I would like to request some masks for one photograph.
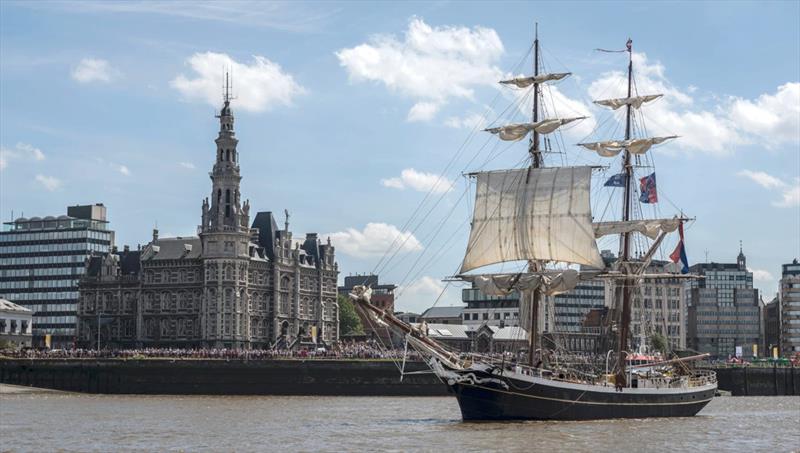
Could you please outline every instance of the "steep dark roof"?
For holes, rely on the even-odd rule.
[[[103,255],[93,255],[88,258],[88,263],[86,273],[87,276],[99,276],[102,264],[103,259]]]
[[[158,239],[150,244],[146,249],[150,249],[144,255],[145,260],[166,260],[189,259],[196,259],[200,257],[202,245],[199,237],[182,237]],[[152,253],[152,246],[156,246],[159,248],[157,253]],[[191,250],[187,251],[187,246],[191,246]]]
[[[140,267],[140,251],[125,251],[118,253],[120,259],[119,263],[121,275],[134,275],[139,273]]]
[[[318,237],[316,233],[308,233],[305,240],[301,247],[305,251],[308,256],[313,257],[313,263],[308,263],[317,266],[320,264],[320,248],[318,240]]]
[[[266,254],[269,259],[274,259],[274,246],[278,230],[278,226],[272,213],[268,211],[269,212],[259,212],[257,213],[251,226],[253,228],[258,228],[259,232],[258,241],[259,245],[265,249]]]

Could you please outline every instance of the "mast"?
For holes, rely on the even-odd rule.
[[[532,294],[531,307],[531,320],[528,343],[529,355],[529,365],[534,366],[535,354],[538,344],[538,316],[540,297],[540,290],[534,289]],[[543,161],[541,152],[539,148],[539,134],[534,128],[531,138],[529,152],[531,155],[531,168],[539,168],[543,166]],[[539,55],[538,22],[535,26],[534,55],[534,78],[539,75]],[[532,123],[538,123],[539,83],[534,83],[534,94],[532,118]],[[529,260],[529,271],[534,272],[540,271],[541,267],[540,263],[534,260]]]
[[[620,316],[620,326],[618,331],[617,354],[617,364],[616,387],[620,389],[626,386],[627,382],[624,356],[627,346],[631,316],[631,307],[632,279],[623,279],[622,284],[622,308]],[[630,217],[633,173],[631,162],[631,151],[626,147],[624,151],[623,168],[625,180],[622,221],[629,221]],[[620,261],[623,267],[623,272],[628,273],[627,263],[630,259],[630,244],[631,232],[623,232],[621,238]],[[627,97],[631,99],[632,93],[632,40],[628,39],[626,46],[629,56]],[[631,140],[631,125],[632,107],[629,102],[626,106],[626,117],[625,140]]]

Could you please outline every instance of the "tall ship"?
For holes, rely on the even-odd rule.
[[[653,146],[678,138],[674,136],[641,136],[641,108],[663,95],[635,93],[632,40],[620,52],[627,53],[627,96],[593,101],[599,106],[608,108],[625,127],[621,138],[577,144],[579,152],[619,160],[621,168],[612,170],[612,176],[592,189],[593,174],[617,165],[546,166],[545,158],[551,141],[546,137],[566,125],[586,117],[547,117],[543,95],[545,84],[567,78],[571,73],[542,72],[538,30],[533,45],[533,74],[499,82],[533,95],[532,121],[487,128],[501,141],[521,141],[529,136],[527,164],[521,168],[480,171],[469,174],[476,188],[468,244],[456,279],[468,282],[488,295],[520,294],[520,320],[527,333],[526,347],[514,353],[486,354],[457,352],[428,336],[426,325],[411,325],[369,303],[372,288],[356,286],[351,295],[357,309],[374,323],[399,333],[457,398],[464,420],[589,420],[593,419],[694,416],[713,398],[718,387],[713,371],[691,369],[690,364],[704,355],[681,357],[648,353],[643,338],[633,352],[631,327],[632,305],[647,279],[688,279],[688,265],[683,242],[685,217],[681,214],[668,218],[646,218],[638,205],[657,202],[655,174],[642,160]],[[599,336],[607,352],[589,357],[568,351],[552,343],[544,344],[541,329],[544,307],[555,295],[571,291],[581,280],[604,279],[608,301]],[[621,203],[618,219],[598,222],[592,210],[592,192],[611,192],[610,201]],[[651,263],[668,234],[680,235],[669,259],[675,263],[671,271],[652,272]],[[605,262],[599,253],[598,240],[619,237],[619,256],[612,262]],[[526,265],[518,272],[509,273],[481,271],[500,263],[521,262]],[[638,178],[642,168],[651,174]]]

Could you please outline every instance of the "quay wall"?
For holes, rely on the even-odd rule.
[[[794,367],[731,367],[727,368],[710,368],[716,371],[719,389],[729,391],[735,396],[747,396],[800,395],[800,368]]]
[[[112,394],[254,395],[403,396],[447,396],[447,387],[431,374],[410,374],[400,381],[400,373],[394,362],[386,360],[269,360],[247,361],[240,360],[106,359],[0,359],[0,383],[78,392]],[[732,367],[728,368],[711,368],[716,371],[720,390],[730,391],[733,396],[800,395],[800,367]],[[420,362],[406,362],[406,371],[426,371],[426,365]]]
[[[111,359],[0,359],[0,383],[90,393],[113,394],[246,395],[415,396],[442,396],[447,394],[447,387],[431,374],[406,374],[401,383],[399,370],[394,362],[381,360],[264,360],[254,361],[232,360],[182,360],[160,359],[133,360]],[[405,372],[427,370],[425,363],[408,361]]]

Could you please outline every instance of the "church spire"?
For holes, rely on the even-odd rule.
[[[744,254],[743,253],[742,241],[740,239],[740,249],[739,253],[737,257],[737,264],[740,270],[745,270],[746,268],[746,258]]]
[[[204,231],[236,230],[241,226],[244,214],[240,198],[240,187],[239,158],[237,148],[238,140],[235,136],[234,127],[234,117],[231,107],[231,102],[234,98],[230,76],[227,72],[224,79],[223,94],[223,105],[217,117],[220,121],[220,129],[216,141],[216,160],[210,175],[212,182],[211,204],[207,209],[207,217],[204,221]]]
[[[234,98],[232,94],[232,82],[228,73],[226,71],[223,89],[223,101],[224,103],[219,115],[216,117],[220,119],[220,137],[224,134],[228,134],[231,136],[235,135],[233,126],[234,122],[234,118],[230,107],[230,103]]]

